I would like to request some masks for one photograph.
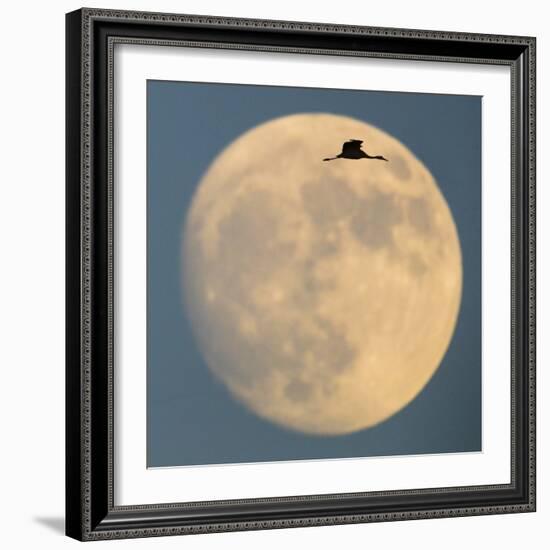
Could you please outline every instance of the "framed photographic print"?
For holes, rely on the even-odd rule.
[[[67,535],[87,540],[535,511],[535,38],[87,9],[67,14]]]

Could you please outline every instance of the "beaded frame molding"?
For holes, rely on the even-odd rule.
[[[67,218],[66,489],[66,535],[81,540],[93,540],[400,520],[535,511],[535,38],[308,23],[93,9],[82,9],[66,15],[67,174],[66,179]],[[114,505],[113,428],[113,280],[113,51],[116,43],[136,43],[144,45],[242,49],[255,51],[315,54],[506,65],[511,69],[511,274],[511,477],[510,484],[202,502],[118,506]]]

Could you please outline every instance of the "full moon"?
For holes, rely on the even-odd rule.
[[[292,430],[319,435],[339,435],[371,427],[396,414],[419,394],[438,368],[454,333],[462,292],[462,260],[456,227],[450,210],[431,173],[405,145],[382,130],[358,120],[334,114],[302,113],[270,120],[242,134],[215,158],[198,186],[184,225],[182,255],[184,302],[199,348],[210,370],[238,401],[262,418]],[[340,159],[326,163],[321,159],[338,154],[347,139],[364,139],[363,149],[371,155],[382,155],[390,161]]]

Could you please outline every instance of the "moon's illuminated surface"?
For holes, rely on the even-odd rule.
[[[460,246],[452,215],[430,172],[402,143],[379,129],[352,118],[329,114],[299,114],[271,120],[246,132],[219,154],[201,181],[189,211],[185,227],[182,255],[186,306],[199,346],[208,366],[236,398],[261,417],[288,428],[312,434],[342,434],[370,427],[390,417],[414,399],[436,371],[447,349],[455,327],[461,297],[462,273]],[[351,138],[365,140],[363,147],[370,155],[383,155],[390,161],[364,160],[321,161],[340,152],[342,142]]]

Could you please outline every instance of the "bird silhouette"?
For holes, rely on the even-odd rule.
[[[387,161],[389,160],[384,157],[379,155],[377,156],[371,156],[364,152],[361,148],[363,141],[355,139],[350,139],[343,144],[341,153],[334,157],[324,158],[323,161],[329,161],[339,159],[351,159],[355,160],[366,159],[371,159]]]

